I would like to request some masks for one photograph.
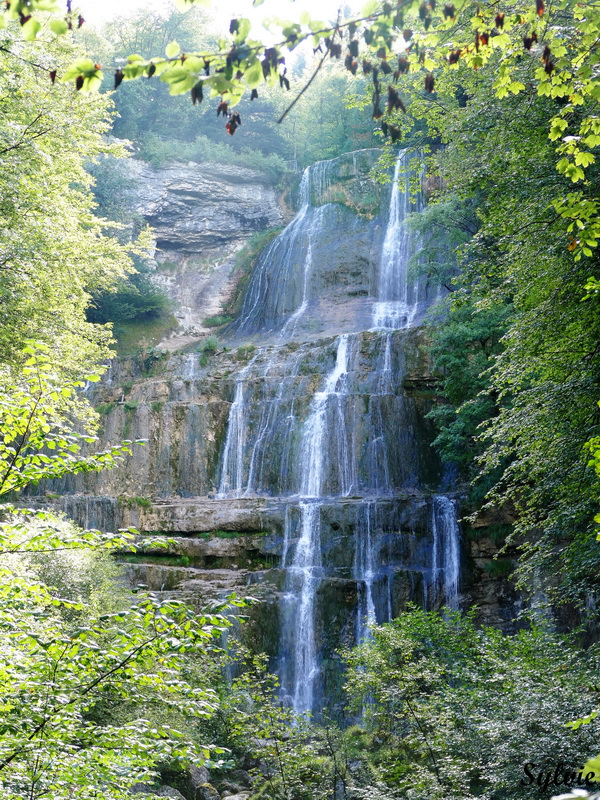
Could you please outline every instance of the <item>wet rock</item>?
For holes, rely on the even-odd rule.
[[[156,787],[150,784],[142,782],[138,782],[131,786],[130,791],[133,794],[156,794],[158,790]]]
[[[226,780],[220,782],[217,786],[217,788],[221,795],[221,797],[230,796],[234,796],[244,791],[244,787]]]
[[[240,784],[244,787],[249,788],[252,786],[253,782],[252,775],[251,777],[250,773],[243,769],[237,769],[232,773],[232,777],[236,783]]]
[[[228,299],[234,288],[233,270],[235,265],[235,254],[252,234],[283,225],[283,217],[277,193],[266,174],[254,170],[230,165],[207,163],[173,163],[157,168],[136,159],[130,159],[126,165],[133,187],[134,209],[149,222],[156,238],[155,271],[151,278],[172,300],[180,327],[175,346],[183,346],[186,331],[194,330],[196,334],[210,330],[203,325],[204,319],[222,313],[222,303]]]
[[[189,796],[188,800],[220,800],[221,797],[218,791],[210,783],[206,783],[196,788],[195,793]]]
[[[185,796],[175,788],[168,786],[163,786],[155,792],[159,797],[173,798],[173,800],[186,800]]]

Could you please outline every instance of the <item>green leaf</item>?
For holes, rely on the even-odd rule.
[[[32,17],[21,27],[21,31],[24,39],[27,41],[31,41],[35,40],[42,27],[40,22],[36,19]]]
[[[59,36],[66,34],[68,27],[67,22],[63,19],[55,19],[50,21],[50,28],[52,32]]]
[[[261,62],[257,58],[246,70],[244,74],[244,78],[249,88],[252,89],[258,87],[264,80]]]
[[[175,41],[171,41],[166,47],[165,50],[166,56],[170,59],[175,57],[181,52],[179,44]]]

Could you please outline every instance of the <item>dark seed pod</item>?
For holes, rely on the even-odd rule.
[[[390,113],[394,110],[398,110],[399,109],[406,113],[406,108],[397,90],[393,86],[388,86],[388,93],[387,112]]]
[[[203,89],[202,82],[200,81],[191,89],[191,99],[193,104],[201,103],[203,99]]]
[[[380,106],[380,97],[379,93],[375,93],[373,97],[373,113],[372,115],[374,119],[378,119],[383,116],[383,112]]]

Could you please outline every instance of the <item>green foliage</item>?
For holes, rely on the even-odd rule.
[[[512,538],[523,550],[518,571],[521,589],[532,592],[536,580],[549,576],[547,590],[553,601],[568,602],[585,609],[590,592],[596,592],[600,553],[593,540],[593,517],[600,481],[586,465],[585,443],[598,433],[598,417],[594,412],[600,388],[593,364],[600,332],[593,301],[582,302],[586,286],[598,271],[596,258],[577,259],[577,248],[569,247],[570,221],[557,213],[553,201],[567,191],[566,178],[556,170],[554,146],[546,132],[556,111],[556,102],[536,93],[535,66],[529,58],[519,61],[512,74],[526,87],[516,96],[493,98],[495,72],[487,70],[475,77],[467,65],[443,74],[436,83],[436,103],[424,98],[414,77],[407,76],[405,90],[412,114],[427,131],[420,139],[438,186],[431,199],[430,219],[448,235],[461,270],[459,276],[444,251],[429,255],[424,268],[431,276],[439,275],[452,292],[430,327],[433,355],[446,401],[431,412],[440,430],[436,442],[444,457],[460,467],[462,477],[470,482],[471,511],[484,502],[508,509],[517,518]],[[587,170],[590,191],[597,183],[597,173],[592,165]],[[431,146],[442,140],[444,148]]]
[[[217,315],[204,319],[202,324],[206,327],[220,327],[224,325],[228,324],[233,321],[234,317],[227,315]]]
[[[115,402],[106,402],[104,403],[100,403],[95,409],[97,413],[103,416],[108,416],[115,407]]]
[[[501,558],[497,558],[484,565],[484,568],[490,577],[497,578],[507,577],[515,570],[515,564],[511,559]]]
[[[523,798],[523,763],[582,765],[597,745],[593,724],[573,732],[563,724],[590,703],[589,681],[598,666],[595,651],[584,656],[569,640],[537,626],[508,637],[493,629],[477,629],[471,618],[447,610],[443,616],[414,609],[388,624],[373,629],[371,640],[347,655],[350,672],[347,686],[352,712],[364,712],[364,732],[348,731],[354,741],[368,741],[366,749],[356,754],[363,766],[354,770],[362,776],[359,797],[397,798],[409,791],[413,798]]]
[[[276,697],[277,679],[266,671],[266,661],[264,657],[244,658],[242,674],[223,692],[219,711],[214,720],[216,727],[215,732],[231,751],[233,757],[241,761],[247,758],[260,759],[261,768],[256,770],[252,796],[258,800],[324,800],[332,797],[332,787],[337,787],[347,776],[348,767],[345,759],[341,758],[337,746],[341,736],[333,727],[318,729],[311,726],[305,718],[295,718],[290,711],[282,707]]]
[[[218,348],[219,344],[218,340],[215,336],[210,336],[203,340],[199,348],[200,352],[214,354]]]
[[[46,84],[33,64],[53,62],[59,67],[73,57],[74,49],[68,42],[16,44],[10,32],[5,32],[0,54],[0,96],[2,100],[0,163],[0,305],[3,313],[0,329],[0,361],[17,362],[24,339],[49,342],[57,356],[55,368],[71,379],[85,370],[96,369],[109,354],[110,331],[106,326],[90,324],[84,315],[92,292],[106,289],[131,269],[130,247],[107,235],[111,224],[92,214],[91,180],[83,165],[105,151],[119,152],[119,148],[107,144],[102,136],[109,130],[110,102],[105,95],[84,96],[74,95],[68,86]],[[13,45],[18,48],[17,56],[9,53]]]
[[[145,497],[135,496],[137,497],[125,497],[120,499],[128,508],[132,508],[136,506],[143,509],[152,509],[152,503],[150,499]]]
[[[177,320],[173,315],[147,320],[134,320],[114,324],[114,332],[117,339],[117,351],[119,355],[125,357],[143,354],[155,346],[177,327]]]
[[[264,173],[274,183],[278,183],[287,172],[286,162],[279,156],[271,153],[265,154],[259,151],[246,148],[237,151],[225,142],[215,142],[200,133],[191,142],[164,138],[152,133],[144,135],[140,143],[139,156],[157,168],[174,161],[190,161],[198,163],[206,163],[229,164],[256,170]]]
[[[0,694],[2,698],[2,724],[0,728],[0,784],[4,797],[14,799],[52,797],[58,800],[95,798],[99,792],[116,800],[129,797],[132,783],[155,779],[161,762],[180,764],[208,758],[212,749],[171,726],[173,717],[200,720],[212,714],[218,698],[205,681],[189,683],[191,657],[209,662],[218,637],[231,624],[222,616],[201,614],[176,601],[166,601],[139,591],[135,600],[113,586],[106,588],[115,575],[104,561],[102,580],[97,572],[103,561],[89,555],[90,549],[135,550],[132,532],[114,534],[80,530],[61,517],[44,510],[21,509],[5,504],[0,509]],[[129,443],[99,454],[81,456],[80,445],[94,442],[90,435],[72,430],[89,428],[94,416],[83,398],[74,392],[84,381],[61,386],[53,371],[45,346],[29,344],[24,351],[28,357],[20,376],[12,378],[6,367],[0,376],[1,406],[0,495],[38,481],[111,465],[122,452],[129,452]],[[146,508],[146,498],[133,499]],[[206,675],[213,671],[207,662]]]
[[[476,438],[480,424],[496,414],[496,405],[493,398],[484,392],[489,386],[488,371],[500,349],[500,342],[507,329],[512,312],[511,305],[505,304],[478,310],[470,298],[451,296],[437,306],[429,322],[432,339],[431,351],[435,371],[440,371],[442,393],[448,404],[436,406],[428,416],[435,420],[441,430],[434,442],[445,459],[465,468],[466,476],[473,478],[475,457],[481,453],[481,444]]]
[[[15,379],[7,367],[0,368],[0,496],[19,490],[44,478],[56,478],[68,474],[91,471],[113,466],[132,450],[130,441],[90,455],[84,454],[82,449],[96,440],[93,434],[95,419],[94,413],[76,391],[86,385],[84,381],[65,383],[57,377],[49,346],[31,342],[24,349],[25,360],[20,374]],[[97,381],[100,376],[90,375],[86,380]],[[76,423],[82,432],[76,432],[72,429]]]

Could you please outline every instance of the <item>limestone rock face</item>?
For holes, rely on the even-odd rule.
[[[154,229],[158,250],[205,254],[222,252],[244,242],[250,233],[282,225],[282,216],[275,191],[262,173],[242,167],[210,163],[174,163],[157,169],[136,159],[130,163],[131,176],[135,181],[136,211],[145,217]]]
[[[174,342],[165,344],[170,348],[181,345],[181,334],[185,331],[192,335],[204,332],[203,319],[221,313],[221,304],[232,291],[232,272],[235,254],[252,234],[283,226],[283,214],[276,191],[265,174],[238,166],[208,163],[174,163],[158,168],[132,158],[127,163],[127,170],[133,183],[134,208],[153,228],[156,244],[155,254],[156,272],[151,278],[174,301],[176,317],[180,327]]]

